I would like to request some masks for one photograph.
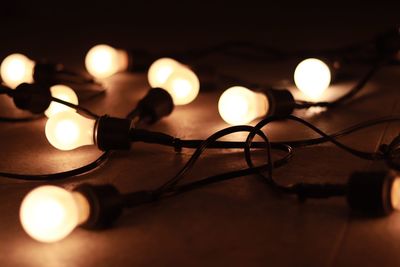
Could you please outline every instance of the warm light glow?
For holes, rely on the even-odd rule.
[[[90,207],[86,198],[81,194],[77,192],[70,192],[62,188],[54,186],[46,185],[37,188],[31,191],[24,199],[20,208],[20,220],[23,228],[30,237],[42,242],[55,242],[64,238],[72,232],[74,228],[88,219],[90,211]]]
[[[50,88],[51,94],[54,97],[65,101],[73,104],[78,105],[78,98],[74,90],[67,86],[63,85],[55,85]],[[75,111],[75,110],[69,107],[59,103],[52,101],[49,107],[45,112],[45,115],[50,118],[51,117],[58,113],[65,111]]]
[[[107,45],[102,44],[95,46],[89,50],[86,56],[85,61],[86,68],[89,73],[96,78],[100,79],[108,77],[118,72],[127,70],[128,64],[128,55],[126,51],[122,50],[118,50],[112,47]]]
[[[235,86],[226,90],[221,96],[219,100],[218,107],[220,115],[224,121],[232,125],[248,124],[255,119],[266,115],[268,111],[269,107],[269,103],[267,98],[264,94],[260,93],[254,92],[244,87],[239,86]]]
[[[162,88],[169,92],[172,98],[175,105],[184,105],[189,103],[193,101],[197,96],[199,92],[200,88],[200,83],[198,78],[195,73],[188,68],[184,67],[185,68],[178,68],[170,75],[165,83]]]
[[[294,75],[294,80],[297,87],[302,92],[308,97],[313,100],[317,100],[328,87],[329,87],[331,79],[331,73],[329,67],[322,61],[318,59],[313,58],[309,58],[299,63],[295,70]]]
[[[391,200],[393,209],[400,211],[400,177],[396,177],[393,182],[392,184],[391,191]]]
[[[51,145],[58,149],[63,150],[71,150],[77,148],[81,146],[90,145],[94,145],[94,133],[95,121],[84,117],[75,112],[69,111],[65,111],[54,115],[47,121],[45,129],[45,133],[47,138]]]
[[[11,88],[16,88],[19,84],[24,83],[33,83],[33,74],[35,62],[31,60],[23,54],[11,54],[5,58],[2,62],[0,67],[0,71],[1,77],[4,83]]]
[[[151,87],[154,88],[159,87],[163,88],[163,87],[170,75],[178,69],[181,68],[187,68],[177,61],[171,58],[161,58],[153,62],[148,71],[148,81]]]

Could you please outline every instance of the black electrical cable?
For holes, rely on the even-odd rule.
[[[234,126],[223,129],[217,132],[210,136],[201,143],[184,166],[176,175],[153,192],[156,198],[160,197],[164,194],[172,189],[179,181],[183,179],[186,174],[194,165],[206,148],[218,139],[233,133],[244,132],[253,132],[254,127],[242,125],[244,126]],[[257,135],[261,136],[266,142],[266,146],[268,154],[268,169],[272,175],[272,161],[270,153],[271,149],[268,139],[265,134],[261,131],[256,131]]]
[[[100,116],[86,108],[82,107],[83,106],[73,104],[63,100],[53,97],[51,97],[50,100],[64,105],[77,110],[86,115],[95,119],[101,118],[100,117]]]
[[[110,151],[106,151],[95,160],[88,164],[81,167],[75,169],[57,173],[32,175],[33,174],[21,174],[5,172],[0,172],[0,176],[12,179],[34,181],[53,180],[57,180],[85,174],[96,169],[105,163],[108,159],[111,153]],[[51,100],[75,109],[95,119],[99,119],[99,115],[94,113],[89,110],[78,105],[72,104],[57,98],[51,97],[50,101]],[[13,90],[9,88],[4,86],[0,86],[0,94],[7,94],[12,96]],[[39,119],[43,116],[38,116]],[[9,117],[5,119],[10,119]]]
[[[275,182],[272,177],[270,165],[267,164],[259,166],[255,166],[251,157],[250,148],[253,147],[252,140],[255,134],[259,132],[268,122],[262,122],[253,128],[246,140],[245,155],[249,168],[221,174],[202,179],[197,181],[181,185],[174,188],[170,187],[170,191],[177,194],[192,190],[210,184],[220,182],[238,177],[244,176],[257,173],[263,176],[274,189],[282,193],[293,194],[297,194],[301,200],[310,197],[314,197],[321,198],[335,196],[342,196],[346,194],[346,184],[331,184],[327,183],[323,184],[314,184],[300,183],[283,186]],[[338,142],[331,136],[326,135],[316,127],[301,119],[294,117],[289,119],[299,122],[310,128],[323,136],[323,139],[331,142],[354,155],[369,159],[381,159],[381,153],[367,153],[355,150],[344,145]],[[388,145],[387,150],[391,157],[388,161],[388,164],[393,168],[399,170],[400,164],[394,162],[393,158],[399,158],[400,152],[400,135]],[[366,122],[349,128],[349,130],[356,130],[367,127]],[[381,121],[376,120],[371,122],[373,124],[394,121],[394,118],[386,118]],[[265,176],[262,173],[267,170],[269,175]],[[278,165],[274,163],[273,168],[278,167]],[[275,120],[273,118],[268,121],[271,122]],[[267,144],[269,139],[264,139]],[[268,160],[270,156],[268,152]],[[290,158],[291,155],[286,155]],[[176,180],[174,184],[178,182]]]
[[[332,138],[336,139],[353,133],[370,127],[385,123],[400,121],[400,116],[385,116],[387,117],[376,118],[378,119],[369,120],[357,124],[335,133],[328,135]],[[282,141],[278,143],[282,143],[287,144],[293,147],[301,147],[315,145],[323,143],[329,141],[326,137],[321,137],[319,138],[297,140],[291,141],[293,140]],[[270,142],[273,144],[276,142]]]
[[[272,188],[280,192],[291,194],[296,194],[302,199],[309,197],[316,197],[321,198],[335,196],[342,196],[346,194],[346,186],[343,184],[314,184],[300,183],[283,186],[275,182],[272,176],[272,167],[276,167],[281,166],[291,158],[293,152],[291,146],[286,144],[289,152],[282,160],[282,162],[276,162],[271,164],[271,159],[270,148],[274,145],[276,149],[278,145],[285,146],[285,143],[269,143],[269,141],[261,130],[267,124],[274,121],[275,117],[261,122],[253,128],[246,140],[245,153],[245,157],[249,168],[230,172],[216,175],[179,186],[174,187],[184,176],[205,149],[218,146],[232,145],[232,141],[228,144],[223,141],[216,141],[219,137],[210,137],[201,143],[198,148],[187,163],[177,175],[153,193],[158,197],[169,192],[173,194],[182,193],[202,186],[256,173],[261,174]],[[357,150],[347,146],[335,140],[339,136],[365,128],[372,125],[387,122],[398,121],[400,117],[385,117],[379,120],[373,120],[358,124],[349,128],[339,132],[334,136],[326,134],[316,127],[309,123],[297,117],[292,116],[288,119],[301,123],[321,135],[323,138],[309,139],[315,143],[330,141],[353,155],[364,159],[373,160],[385,159],[384,155],[380,152],[376,153],[370,153]],[[268,147],[267,154],[268,163],[260,166],[255,166],[251,157],[250,148],[259,147]],[[390,163],[399,169],[399,164],[394,162],[394,157],[400,153],[400,135],[389,145],[387,150],[391,152],[395,150],[396,154],[391,153]],[[252,143],[255,133],[263,138],[265,142],[260,142]],[[265,176],[262,173],[267,170],[269,175]],[[233,142],[242,146],[243,142]],[[203,145],[203,149],[199,147]]]
[[[77,110],[86,115],[91,117],[97,120],[100,116],[81,106],[70,103],[57,98],[51,97],[51,100],[67,106]],[[38,120],[43,118],[46,116],[40,115],[34,116],[33,114],[33,116],[23,117],[4,117],[0,116],[0,122],[14,122],[12,123],[21,122],[28,122]]]
[[[55,173],[49,174],[40,174],[36,175],[28,174],[20,174],[4,172],[0,172],[0,176],[12,179],[31,181],[46,181],[60,180],[68,178],[85,174],[92,171],[96,169],[102,165],[107,161],[109,157],[111,152],[105,152],[92,162],[84,166],[75,169],[62,172]]]
[[[301,147],[315,145],[327,142],[332,138],[335,139],[346,136],[358,131],[377,125],[390,122],[400,121],[400,116],[388,116],[362,122],[329,135],[329,138],[324,137],[308,139],[294,140],[288,140],[276,142],[270,142],[273,148],[280,145],[285,144],[289,145],[292,147]],[[199,147],[204,140],[194,139],[185,140],[163,133],[150,131],[143,129],[137,129],[135,128],[131,130],[131,142],[141,142],[157,144],[174,147],[176,151],[180,151],[184,148],[193,149]],[[246,143],[241,141],[216,141],[209,144],[207,148],[226,149],[240,149],[246,147]],[[265,148],[265,142],[252,142],[251,147],[254,148]]]
[[[343,183],[339,184],[325,183],[305,183],[303,182],[284,186],[276,183],[268,169],[257,169],[259,175],[266,179],[272,179],[272,188],[282,193],[292,194],[296,194],[301,201],[304,201],[309,198],[326,198],[336,196],[344,196],[348,194],[348,185]],[[300,123],[308,127],[322,136],[337,146],[355,156],[369,160],[384,160],[388,166],[396,170],[400,170],[400,135],[395,138],[389,145],[381,145],[379,152],[373,153],[360,151],[347,146],[337,141],[337,140],[326,134],[311,124],[301,119],[294,116],[289,116],[289,119]],[[255,126],[252,132],[250,132],[246,140],[247,145],[245,148],[245,157],[249,168],[255,168],[250,151],[252,140],[265,125],[277,119],[278,118],[270,118],[262,121]],[[268,175],[263,175],[266,170],[268,171]]]
[[[328,141],[334,144],[340,148],[357,157],[368,160],[386,160],[385,154],[381,151],[375,153],[360,151],[345,145],[341,143],[331,136],[328,135],[313,125],[304,120],[297,117],[291,115],[286,119],[298,122],[304,125],[314,131],[320,135]],[[252,141],[256,134],[264,127],[268,124],[280,118],[269,117],[259,122],[249,134],[246,140],[247,145],[245,148],[245,156],[247,164],[250,168],[254,166],[250,151]],[[287,192],[294,192],[298,193],[295,185],[286,186]],[[258,174],[268,179],[271,175],[264,176],[261,170]],[[332,184],[328,186],[332,189]]]
[[[271,165],[265,164],[258,166],[251,167],[243,169],[224,173],[200,179],[196,181],[187,183],[170,189],[170,192],[174,194],[178,194],[193,190],[207,185],[225,181],[253,174],[257,174],[262,171],[265,171],[265,169],[269,169],[269,166],[271,166],[275,169],[280,167],[286,164],[290,160],[293,155],[293,150],[290,146],[286,146],[287,154],[282,158],[276,161]],[[282,188],[279,185],[278,188]]]
[[[344,144],[338,141],[333,137],[327,134],[315,126],[308,122],[302,119],[292,115],[287,116],[287,120],[291,120],[299,123],[309,128],[320,135],[328,141],[334,144],[340,148],[357,157],[368,160],[380,160],[384,158],[383,152],[366,152],[355,149]],[[270,123],[276,121],[280,119],[279,117],[270,117],[260,121],[257,125],[254,126],[254,130],[248,136],[246,141],[247,145],[245,148],[247,157],[250,153],[251,143],[256,134],[261,129]]]
[[[50,97],[49,102],[53,101],[69,107],[75,109],[88,116],[93,118],[98,119],[100,116],[81,106],[70,103],[61,99],[56,98],[54,97]],[[0,122],[25,122],[32,121],[43,118],[45,116],[41,115],[37,115],[39,116],[19,117],[21,118],[15,117],[0,117]],[[15,91],[8,87],[1,85],[0,86],[0,94],[6,94],[12,98],[15,92]]]

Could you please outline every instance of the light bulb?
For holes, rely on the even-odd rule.
[[[400,177],[398,176],[396,176],[393,181],[391,188],[391,203],[394,210],[400,211]]]
[[[55,85],[50,88],[50,89],[52,97],[68,102],[72,104],[78,105],[78,98],[74,90],[67,86],[63,85]],[[50,104],[48,109],[44,112],[47,117],[49,118],[53,116],[58,113],[66,111],[75,111],[75,110],[65,105],[52,101]]]
[[[89,73],[96,78],[100,79],[108,77],[116,73],[121,71],[125,71],[128,67],[128,63],[129,61],[127,52],[123,50],[119,50],[112,47],[108,45],[103,44],[95,46],[89,50],[86,56],[85,61],[86,68]]]
[[[168,78],[162,88],[169,92],[172,98],[175,105],[184,105],[189,103],[193,101],[197,96],[199,92],[200,88],[200,82],[198,78],[194,72],[188,68],[184,67],[175,70]]]
[[[299,63],[295,70],[294,75],[294,80],[297,87],[304,94],[311,99],[315,100],[319,98],[325,90],[329,87],[331,80],[331,73],[329,67],[322,61],[318,59],[313,58],[309,58]]]
[[[63,150],[71,150],[77,148],[81,146],[90,145],[94,145],[94,130],[96,121],[82,116],[75,112],[69,111],[65,111],[55,114],[54,116],[50,117],[46,124],[45,131],[46,136],[51,145],[58,149]]]
[[[235,86],[226,90],[221,96],[219,100],[218,105],[219,112],[224,121],[232,125],[246,124],[250,122],[259,117],[265,116],[267,113],[269,108],[269,104],[266,94],[254,92],[244,87],[239,86]]]
[[[161,58],[153,62],[148,71],[148,81],[151,87],[154,88],[159,87],[163,88],[163,86],[171,74],[175,71],[180,68],[187,68],[177,61],[171,58]]]
[[[6,85],[13,89],[22,83],[33,83],[33,75],[35,64],[35,62],[30,59],[22,54],[11,54],[4,59],[1,64],[0,69],[1,78]]]
[[[90,207],[87,199],[81,193],[75,192],[70,192],[62,188],[54,186],[46,185],[37,188],[31,191],[24,199],[20,208],[20,220],[23,228],[27,234],[36,240],[43,242],[55,242],[64,238],[72,232],[74,228],[86,221],[89,217]]]

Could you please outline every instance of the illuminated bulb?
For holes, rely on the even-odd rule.
[[[173,72],[180,68],[187,68],[177,61],[171,58],[161,58],[153,62],[148,71],[148,81],[149,83],[152,88],[160,87],[162,88],[169,77]]]
[[[71,150],[77,148],[81,146],[90,145],[94,145],[94,134],[95,120],[89,119],[82,116],[75,112],[69,111],[66,111],[55,114],[54,116],[50,117],[46,124],[45,131],[46,136],[50,144],[56,148],[60,150]]]
[[[391,203],[394,210],[400,211],[400,177],[396,177],[393,181],[391,188]]]
[[[318,59],[313,58],[309,58],[299,63],[295,70],[294,75],[294,80],[297,87],[304,94],[311,99],[318,99],[327,88],[329,87],[331,79],[331,73],[329,67],[322,61]]]
[[[55,85],[50,88],[51,93],[52,97],[68,102],[72,104],[78,105],[78,98],[74,90],[67,86],[63,85]],[[50,118],[51,117],[58,113],[66,111],[75,111],[75,110],[62,104],[52,101],[47,110],[45,111],[45,115]]]
[[[59,187],[46,185],[37,188],[31,191],[24,199],[21,205],[20,212],[20,220],[23,228],[30,237],[42,242],[55,242],[64,238],[72,232],[74,228],[86,221],[89,218],[90,208],[88,201],[81,193],[68,191]]]
[[[228,123],[233,125],[246,124],[250,122],[259,117],[265,116],[267,114],[269,107],[269,103],[267,97],[262,93],[254,92],[244,87],[239,86],[235,86],[226,90],[221,96],[219,100],[218,106],[219,112],[224,121]]]
[[[24,83],[33,83],[33,74],[34,70],[35,62],[31,60],[23,54],[11,54],[5,58],[2,62],[0,67],[0,71],[1,77],[4,83],[11,88],[16,88],[19,84]]]
[[[200,88],[200,83],[198,78],[195,73],[188,68],[184,67],[183,68],[179,68],[174,71],[168,78],[162,88],[169,92],[172,98],[175,105],[184,105],[189,103],[193,101],[197,96],[199,92]]]
[[[128,67],[128,53],[123,50],[118,50],[110,46],[103,44],[95,46],[89,50],[86,56],[85,61],[86,68],[89,73],[96,78],[100,79],[108,77],[118,72],[126,70]]]

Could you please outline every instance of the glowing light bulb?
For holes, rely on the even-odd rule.
[[[254,92],[244,87],[239,86],[235,86],[226,90],[221,96],[219,100],[218,105],[219,112],[224,121],[228,123],[233,125],[246,124],[250,122],[259,117],[265,116],[267,114],[269,107],[269,103],[267,97],[262,93]]]
[[[184,67],[183,68],[179,68],[174,71],[168,78],[162,88],[169,92],[172,98],[175,105],[184,105],[189,103],[193,101],[197,96],[199,92],[200,88],[200,82],[198,78],[195,73],[188,68]]]
[[[78,105],[78,98],[74,90],[67,86],[63,85],[55,85],[50,88],[51,94],[54,97],[65,101],[73,104]],[[52,101],[48,109],[44,112],[47,117],[49,118],[53,116],[58,113],[66,111],[75,111],[75,110],[62,104]]]
[[[60,150],[71,150],[77,148],[81,146],[90,145],[94,145],[94,136],[95,120],[89,119],[82,116],[75,112],[69,111],[66,111],[55,114],[54,116],[50,117],[46,124],[45,131],[46,136],[50,144],[56,148]]]
[[[1,64],[0,69],[1,78],[6,85],[12,88],[16,88],[19,84],[24,83],[33,83],[33,74],[34,70],[35,62],[31,60],[23,54],[11,54],[4,59]]]
[[[400,177],[397,176],[393,181],[391,188],[391,203],[394,210],[400,211]]]
[[[149,83],[152,88],[161,87],[161,89],[171,74],[175,71],[180,68],[187,68],[177,61],[171,58],[161,58],[153,62],[148,71],[148,81]]]
[[[294,80],[296,85],[298,89],[302,92],[308,97],[315,100],[319,98],[325,90],[329,87],[331,80],[331,73],[329,67],[322,61],[318,59],[313,58],[309,58],[299,63],[295,70],[294,75]]]
[[[104,44],[94,46],[94,47],[89,50],[86,56],[85,61],[86,68],[89,73],[96,78],[100,79],[108,77],[116,73],[121,71],[125,71],[128,67],[128,53],[123,50],[119,50]]]
[[[90,209],[89,203],[83,195],[77,192],[70,192],[62,188],[54,186],[46,185],[37,188],[31,191],[24,199],[20,208],[20,220],[23,228],[30,237],[42,242],[55,242],[64,238],[72,232],[74,228],[86,221],[89,217]]]

